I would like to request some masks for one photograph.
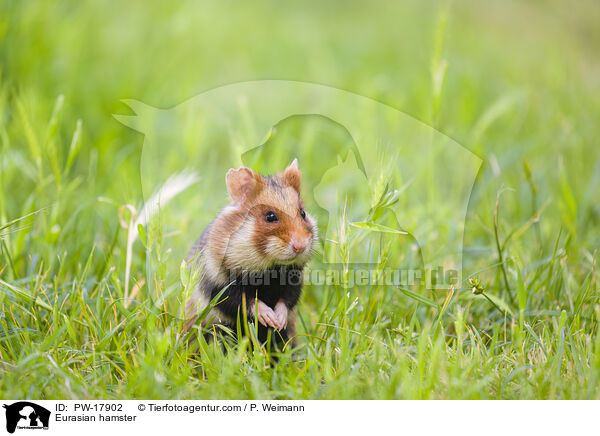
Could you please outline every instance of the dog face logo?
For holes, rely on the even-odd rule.
[[[425,278],[431,273],[436,279],[424,283],[428,288],[446,290],[461,283],[464,229],[471,194],[482,160],[452,139],[418,120],[378,101],[342,90],[312,83],[268,80],[232,84],[207,91],[169,109],[158,109],[134,100],[123,101],[136,115],[114,115],[121,123],[145,134],[140,166],[141,183],[146,203],[132,227],[131,240],[137,238],[137,223],[147,224],[153,215],[176,228],[190,225],[171,241],[174,250],[167,271],[176,271],[189,246],[189,234],[198,235],[214,215],[214,198],[228,198],[223,177],[229,169],[245,166],[261,174],[275,174],[297,158],[302,167],[302,197],[306,208],[319,224],[320,246],[312,265],[324,271],[335,271],[343,258],[352,271],[368,270],[382,264],[390,272],[414,272]],[[352,248],[345,251],[345,241],[352,241]]]
[[[31,402],[22,401],[7,405],[2,405],[6,410],[6,429],[10,434],[14,433],[16,429],[48,429],[50,416],[51,412],[43,407]]]

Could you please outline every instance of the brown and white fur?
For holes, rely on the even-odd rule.
[[[200,267],[200,279],[185,307],[186,318],[185,331],[189,331],[197,320],[198,315],[223,288],[227,287],[220,301],[203,321],[204,326],[210,322],[235,328],[238,317],[242,320],[242,302],[245,297],[248,321],[258,320],[262,333],[258,336],[264,338],[268,329],[279,331],[279,337],[292,337],[295,333],[294,310],[301,292],[301,272],[313,253],[317,243],[317,227],[315,219],[306,212],[300,195],[301,173],[298,168],[298,163],[296,159],[282,172],[269,177],[264,177],[248,168],[230,169],[226,175],[226,184],[230,199],[229,203],[208,226],[196,242],[188,255],[188,263]],[[258,281],[249,280],[248,277],[258,277]],[[286,280],[293,276],[295,280]]]

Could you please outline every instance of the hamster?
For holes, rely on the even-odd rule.
[[[300,193],[302,175],[298,167],[299,162],[295,159],[284,171],[268,177],[263,176],[246,167],[231,169],[227,172],[225,179],[230,202],[207,227],[195,243],[187,257],[189,264],[199,266],[200,278],[185,307],[186,320],[184,328],[186,333],[192,328],[201,313],[221,290],[226,288],[217,305],[210,311],[203,324],[221,324],[235,330],[238,318],[243,321],[242,302],[245,294],[248,321],[258,320],[258,339],[265,342],[269,329],[275,330],[272,336],[285,341],[295,335],[294,311],[301,294],[303,269],[315,251],[318,241],[318,230],[316,220],[305,210]]]

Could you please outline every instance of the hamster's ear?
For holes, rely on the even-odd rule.
[[[238,169],[230,169],[226,175],[226,186],[231,199],[238,204],[242,204],[249,201],[259,193],[264,184],[261,176],[245,166]]]
[[[283,173],[283,182],[295,189],[299,194],[300,190],[302,176],[300,171],[298,168],[298,161],[296,157],[292,162],[286,169]]]

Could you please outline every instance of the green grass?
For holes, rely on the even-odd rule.
[[[495,5],[467,2],[433,3],[355,2],[339,7],[318,2],[289,5],[265,1],[254,5],[141,3],[23,2],[6,0],[0,4],[0,398],[261,398],[266,399],[599,398],[600,356],[598,262],[597,248],[600,244],[600,157],[598,150],[600,99],[600,7],[590,0],[570,9],[558,2],[505,2]],[[224,201],[222,192],[193,192],[179,201],[201,196],[209,207],[152,221],[146,228],[145,246],[137,239],[131,253],[131,290],[137,282],[136,302],[124,307],[128,231],[120,224],[129,222],[129,204],[140,210],[144,199],[140,174],[144,137],[115,120],[112,114],[132,114],[120,100],[133,98],[158,107],[171,107],[200,92],[228,83],[271,78],[316,82],[371,97],[427,123],[485,159],[469,204],[464,240],[464,276],[474,278],[455,291],[402,290],[379,287],[307,287],[299,308],[302,335],[296,354],[286,353],[274,367],[262,351],[244,342],[226,352],[214,344],[187,345],[177,337],[181,323],[173,316],[185,291],[179,278],[181,256]],[[315,122],[307,132],[292,121],[273,136],[274,141],[302,140],[309,174],[321,165],[317,153],[321,139],[343,142],[348,138],[331,124]],[[430,244],[452,231],[448,208],[426,210],[400,196],[403,216],[417,218],[432,228]],[[370,193],[377,192],[379,179],[400,188],[403,182],[383,172],[371,175]],[[353,251],[356,232],[339,239],[339,249]],[[406,245],[392,248],[391,259],[407,261]],[[349,183],[335,172],[325,180],[334,187]],[[207,168],[202,177],[221,177],[216,168]],[[239,151],[234,137],[227,153]]]

